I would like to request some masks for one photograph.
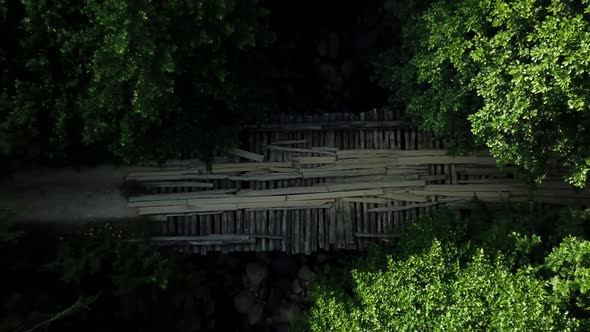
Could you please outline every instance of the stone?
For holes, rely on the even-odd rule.
[[[306,282],[310,282],[314,280],[316,276],[315,272],[313,272],[309,266],[305,265],[303,265],[298,272],[298,276],[302,281]]]
[[[248,311],[248,323],[251,325],[255,325],[259,323],[262,320],[264,308],[263,307],[260,303],[256,303],[250,307]]]
[[[282,304],[279,310],[279,312],[278,321],[285,322],[289,322],[295,319],[300,315],[301,311],[299,307],[295,303],[289,302],[287,302]]]
[[[328,44],[328,56],[333,59],[337,58],[339,55],[339,43],[340,45],[338,33],[334,32],[329,33]]]
[[[318,54],[322,57],[326,56],[328,49],[328,47],[325,41],[322,40],[317,42],[317,50]]]
[[[341,64],[340,69],[340,70],[342,74],[345,79],[349,79],[352,77],[354,70],[354,63],[350,60],[346,60]]]
[[[234,297],[233,301],[237,312],[242,313],[247,313],[250,308],[256,301],[252,293],[247,290],[242,290],[239,294]]]
[[[246,273],[248,285],[257,289],[265,279],[266,280],[268,276],[268,269],[267,267],[257,263],[250,263],[246,265]]]
[[[298,265],[295,259],[290,255],[282,254],[275,258],[271,262],[271,268],[277,273],[281,275],[290,276],[294,275],[298,269]]]
[[[320,253],[316,255],[316,262],[318,265],[322,265],[323,264],[328,260],[328,256],[326,254]]]
[[[215,299],[211,298],[209,300],[205,301],[204,306],[205,315],[208,317],[212,316],[215,313],[216,303]]]
[[[299,280],[298,279],[294,279],[292,282],[292,284],[291,289],[294,294],[299,294],[303,293],[304,290],[300,284]]]

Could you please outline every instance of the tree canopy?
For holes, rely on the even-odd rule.
[[[237,141],[239,125],[251,119],[270,105],[258,83],[265,75],[260,69],[265,60],[259,51],[272,41],[273,36],[265,27],[264,19],[266,12],[253,1],[127,1],[119,0],[75,2],[67,1],[21,1],[1,0],[0,5],[0,26],[14,38],[3,38],[0,57],[0,147],[4,153],[12,152],[13,156],[41,156],[53,159],[68,158],[72,154],[91,149],[103,151],[124,161],[150,160],[190,155],[196,151],[204,158],[210,157],[215,151]]]
[[[437,1],[420,14],[409,20],[404,30],[405,54],[393,57],[390,51],[383,54],[378,61],[377,81],[392,91],[391,101],[396,105],[405,107],[407,113],[417,124],[443,138],[448,146],[459,152],[486,145],[492,154],[501,164],[515,163],[539,180],[547,173],[549,160],[556,157],[569,171],[568,182],[580,186],[587,180],[590,167],[590,119],[588,90],[590,86],[590,2],[586,0],[537,0],[493,1],[463,0],[459,1]]]

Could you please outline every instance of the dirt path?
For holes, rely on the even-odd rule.
[[[17,211],[17,220],[31,222],[54,222],[73,223],[100,220],[110,220],[137,217],[136,209],[127,207],[127,200],[122,195],[120,189],[126,175],[130,172],[139,169],[135,167],[103,165],[101,166],[76,170],[69,168],[39,168],[18,172],[8,177],[0,178],[0,208],[9,208]]]

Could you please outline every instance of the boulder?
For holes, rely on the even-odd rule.
[[[262,320],[263,316],[263,311],[264,311],[263,307],[260,303],[256,303],[250,307],[248,311],[248,323],[251,325],[255,325],[257,324]]]
[[[310,282],[314,280],[316,276],[315,272],[313,272],[309,266],[305,265],[304,265],[299,269],[298,274],[299,279],[300,279],[305,282]]]
[[[254,288],[258,288],[264,280],[266,280],[268,276],[268,269],[266,266],[256,263],[250,263],[246,265],[246,273],[247,281],[248,285]]]
[[[256,301],[256,300],[252,293],[247,290],[244,290],[234,297],[233,301],[237,312],[242,313],[247,313]]]
[[[300,315],[301,311],[299,307],[294,303],[290,302],[286,302],[281,305],[279,312],[278,321],[285,322],[289,322],[295,319]]]

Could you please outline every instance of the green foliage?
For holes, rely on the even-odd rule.
[[[575,329],[578,322],[565,313],[545,287],[545,283],[535,277],[531,268],[522,268],[515,272],[499,257],[491,261],[483,250],[479,250],[462,265],[458,257],[456,248],[435,241],[427,252],[398,261],[390,260],[386,270],[378,272],[366,272],[352,271],[355,286],[353,298],[340,302],[342,295],[328,290],[319,296],[309,316],[309,324],[312,331],[395,331],[438,330],[451,331],[484,330],[566,331]]]
[[[587,314],[590,314],[590,242],[581,240],[574,237],[568,237],[546,258],[546,266],[554,275],[551,281],[554,293],[564,301],[572,303]]]
[[[311,291],[313,305],[306,317],[307,329],[314,331],[382,331],[447,330],[452,331],[475,330],[556,330],[583,330],[588,327],[588,275],[590,260],[589,242],[569,237],[568,233],[587,238],[589,233],[590,210],[552,212],[535,206],[521,208],[488,210],[483,207],[470,214],[442,209],[431,218],[423,218],[416,223],[405,227],[395,249],[373,248],[345,270],[349,273],[336,279],[323,275]]]
[[[264,100],[265,90],[261,85],[264,78],[264,60],[259,50],[267,46],[274,36],[264,28],[265,11],[253,1],[129,1],[120,0],[72,2],[64,1],[8,1],[0,3],[6,15],[0,17],[0,23],[22,40],[0,55],[0,63],[8,65],[0,74],[0,148],[32,156],[40,155],[55,159],[83,154],[84,149],[104,150],[124,161],[150,160],[190,155],[198,152],[202,158],[208,159],[216,152],[236,142],[240,125],[262,114],[270,104]]]
[[[116,298],[117,308],[110,308],[118,320],[144,330],[157,330],[169,322],[197,314],[211,295],[209,291],[211,282],[203,272],[199,271],[191,261],[189,256],[160,251],[155,244],[139,242],[126,242],[124,233],[107,224],[103,227],[90,229],[80,241],[67,241],[61,247],[57,258],[50,267],[59,274],[67,285],[78,287],[86,291],[105,292]],[[158,310],[164,306],[167,310]]]
[[[537,0],[497,1],[464,0],[460,1],[437,1],[418,17],[408,23],[405,29],[407,61],[391,58],[386,54],[380,59],[378,81],[385,87],[393,91],[392,101],[403,106],[417,124],[443,138],[449,147],[459,151],[474,148],[473,142],[486,145],[494,157],[502,164],[515,162],[539,181],[548,172],[548,160],[555,155],[570,172],[567,182],[583,187],[590,170],[590,135],[587,130],[590,124],[588,87],[590,67],[590,2],[566,0],[541,1]]]

